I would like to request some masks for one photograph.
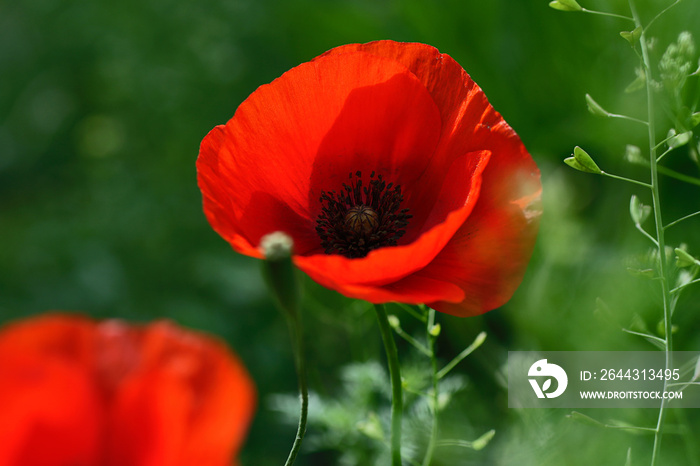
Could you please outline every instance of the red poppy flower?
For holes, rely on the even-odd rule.
[[[202,142],[197,166],[205,213],[213,228],[240,253],[261,258],[258,246],[263,235],[283,230],[294,239],[294,263],[316,281],[347,296],[375,302],[425,303],[440,311],[464,317],[485,312],[506,303],[520,282],[533,248],[539,221],[541,188],[539,170],[513,130],[491,106],[482,91],[452,58],[424,44],[381,41],[338,47],[283,74],[270,84],[261,86],[241,104],[228,124],[215,127]]]
[[[191,466],[228,466],[240,448],[254,411],[255,391],[249,376],[239,361],[222,343],[207,336],[184,330],[164,321],[141,327],[134,327],[118,321],[95,322],[82,317],[62,315],[48,315],[10,324],[0,332],[0,466]]]

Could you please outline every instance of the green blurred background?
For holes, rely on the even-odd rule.
[[[647,343],[593,317],[597,297],[602,298],[625,327],[636,313],[653,330],[662,314],[655,287],[626,273],[627,266],[646,254],[649,244],[634,230],[628,214],[629,197],[639,189],[606,179],[573,171],[561,162],[577,144],[587,149],[606,171],[644,178],[646,172],[623,161],[625,143],[645,147],[646,133],[630,123],[598,119],[587,113],[583,96],[588,92],[607,109],[644,118],[644,95],[622,93],[634,77],[635,55],[617,33],[630,27],[625,21],[550,10],[546,1],[404,0],[248,0],[185,2],[166,0],[81,1],[25,0],[0,2],[0,320],[5,321],[54,309],[81,311],[100,318],[117,317],[141,321],[166,317],[186,326],[219,334],[235,348],[256,380],[260,396],[258,413],[241,459],[246,466],[281,465],[293,438],[294,420],[283,415],[285,401],[274,394],[295,394],[296,382],[285,321],[277,313],[261,279],[257,261],[238,255],[210,228],[202,212],[194,165],[200,141],[211,128],[230,119],[236,108],[256,87],[337,45],[381,39],[425,42],[454,57],[484,90],[494,106],[516,130],[541,168],[545,195],[540,237],[524,282],[508,305],[478,318],[462,319],[438,315],[443,331],[438,344],[441,360],[450,360],[482,330],[488,333],[487,343],[457,369],[464,381],[445,416],[441,437],[471,439],[495,428],[495,438],[482,450],[439,448],[434,465],[624,464],[628,446],[633,448],[633,464],[648,464],[652,439],[575,423],[561,410],[509,411],[501,374],[508,350],[652,350]],[[352,303],[307,281],[307,347],[313,392],[341,404],[348,399],[347,364],[384,360],[372,311],[360,303]],[[341,457],[331,443],[359,450],[377,448],[377,440],[361,435],[329,439],[324,426],[312,424],[300,465],[338,465]],[[683,29],[700,39],[700,3],[686,0],[657,22],[651,32],[658,40],[656,59]],[[700,425],[696,409],[670,415],[669,423],[682,422],[689,432],[664,439],[664,464],[699,464],[692,444]],[[692,289],[678,304],[676,349],[697,350],[700,345],[698,291]],[[663,185],[667,220],[699,209],[698,188],[674,182]],[[673,246],[685,241],[696,255],[700,252],[700,222],[695,219],[672,231],[668,239]],[[592,410],[591,415],[653,426],[657,411]],[[698,176],[685,148],[667,159],[673,169]],[[628,14],[626,1],[581,1],[588,8]],[[672,2],[639,1],[644,19]],[[409,368],[419,357],[400,341],[400,355]],[[406,313],[393,308],[408,330],[417,330]]]

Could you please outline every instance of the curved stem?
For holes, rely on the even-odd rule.
[[[649,22],[645,28],[644,27],[644,32],[660,17],[664,14],[670,9],[679,3],[682,0],[677,0],[672,4],[670,5],[658,14],[651,20]]]
[[[634,19],[627,16],[615,14],[613,13],[604,12],[582,8],[581,11],[585,13],[595,14],[605,16],[611,17],[628,20],[629,21],[634,21]]]
[[[288,321],[292,343],[294,347],[295,363],[297,372],[300,397],[300,414],[297,431],[293,445],[284,466],[292,466],[301,447],[302,441],[306,431],[308,412],[308,404],[309,400],[308,393],[308,388],[305,363],[303,347],[303,333],[300,318],[298,315],[289,315]]]
[[[648,122],[632,117],[626,115],[610,113],[607,116],[610,118],[616,118],[625,120],[638,123],[643,125],[648,126]]]
[[[430,307],[428,320],[426,328],[432,368],[432,395],[430,403],[432,408],[433,420],[431,428],[431,433],[422,466],[430,466],[435,446],[437,442],[438,426],[438,406],[439,398],[438,385],[439,377],[438,379],[437,359],[435,353],[435,342],[436,338],[431,332],[434,326],[435,314],[435,310]]]
[[[392,392],[391,425],[391,448],[392,466],[401,466],[401,441],[402,419],[403,404],[402,387],[397,349],[389,322],[384,304],[376,304],[375,307],[380,330],[384,344],[387,357],[390,375]]]
[[[692,213],[670,223],[663,228],[667,229],[687,219],[691,218],[695,216],[700,215],[700,210],[696,212]]]

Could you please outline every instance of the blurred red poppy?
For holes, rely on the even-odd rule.
[[[425,44],[382,41],[338,47],[289,71],[271,83],[260,87],[240,105],[230,122],[213,129],[202,142],[197,166],[205,213],[213,228],[240,253],[261,258],[258,246],[263,235],[280,230],[291,236],[295,246],[294,263],[314,280],[345,295],[374,302],[425,303],[440,311],[460,316],[480,314],[506,303],[519,284],[533,249],[539,223],[541,186],[539,170],[516,134],[490,104],[482,91],[454,59]]]
[[[242,445],[254,411],[256,390],[243,366],[223,343],[210,337],[179,328],[163,320],[139,328],[116,320],[99,322],[76,316],[50,314],[9,324],[0,333],[0,466],[229,466]]]

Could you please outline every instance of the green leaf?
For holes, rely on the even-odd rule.
[[[697,359],[693,376],[691,379],[691,381],[695,381],[699,379],[697,378],[700,378],[700,355]]]
[[[640,269],[629,267],[625,270],[633,276],[642,278],[646,278],[651,279],[655,277],[655,273],[653,269]]]
[[[605,110],[588,94],[585,95],[586,101],[589,112],[597,116],[603,117],[607,117],[611,114]]]
[[[604,424],[598,421],[591,417],[576,411],[572,411],[567,417],[573,420],[586,424],[593,425],[601,427],[604,427]]]
[[[624,31],[620,32],[620,35],[632,45],[633,45],[638,41],[641,36],[642,31],[642,27],[638,25],[638,27],[631,31]]]
[[[595,317],[613,326],[618,327],[620,326],[617,321],[615,315],[607,304],[600,297],[596,297],[596,305],[593,313]]]
[[[472,442],[472,448],[477,451],[483,449],[491,440],[495,435],[496,431],[492,429],[481,436]]]
[[[638,313],[634,313],[631,321],[629,327],[632,330],[637,332],[649,334],[649,329],[644,321]]]
[[[588,154],[583,149],[576,145],[573,152],[573,157],[566,158],[564,162],[568,165],[577,170],[584,172],[597,174],[601,174],[602,171]]]
[[[357,430],[370,438],[379,441],[384,441],[385,437],[379,417],[376,413],[372,412],[371,411],[367,419],[360,421],[356,424]]]
[[[676,266],[680,268],[687,267],[694,265],[700,265],[700,262],[691,255],[684,250],[679,248],[675,248],[676,258]]]
[[[660,335],[665,338],[666,334],[665,327],[665,323],[663,319],[657,323],[657,333]],[[676,324],[672,324],[671,327],[671,333],[673,334],[677,333],[677,332],[679,328]]]
[[[700,112],[697,112],[690,115],[690,121],[691,129],[699,124],[700,124]]]
[[[640,165],[646,165],[647,162],[641,154],[641,149],[637,146],[627,144],[625,151],[625,159],[630,163]]]
[[[625,466],[632,466],[632,453],[631,455],[632,450],[630,446],[627,451]]]
[[[581,11],[584,9],[574,0],[554,0],[549,3],[549,7],[562,11]]]
[[[636,195],[632,195],[630,203],[630,214],[635,225],[641,226],[644,222],[649,216],[651,212],[651,207],[641,204],[641,203]]]
[[[626,421],[615,419],[611,419],[608,427],[613,427],[623,429],[629,433],[637,435],[650,435],[650,428],[638,426],[632,424]]]
[[[442,447],[447,446],[454,446],[472,449],[477,451],[483,449],[491,440],[494,436],[496,431],[494,430],[490,430],[484,434],[474,441],[470,441],[458,439],[453,439],[441,440],[436,443],[436,446]]]
[[[637,68],[636,71],[637,76],[635,80],[629,85],[627,87],[624,91],[626,93],[631,93],[639,90],[644,88],[646,84],[646,75],[642,68]]]
[[[683,133],[677,134],[668,140],[667,143],[668,147],[674,149],[680,147],[686,144],[691,140],[692,136],[692,131],[688,131]]]

